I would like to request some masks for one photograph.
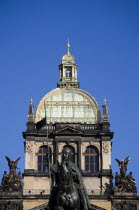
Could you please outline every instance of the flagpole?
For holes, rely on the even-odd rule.
[[[47,134],[47,153],[48,157],[47,155],[48,159],[48,174],[50,185],[50,192],[51,190],[51,182],[50,169],[50,155],[48,141],[48,129],[49,127],[47,121],[46,109],[46,105],[44,100],[45,115],[46,124]]]
[[[46,109],[46,105],[44,101],[45,114],[46,125],[47,133],[47,148],[48,146],[48,127],[47,120]]]

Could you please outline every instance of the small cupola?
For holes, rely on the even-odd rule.
[[[71,86],[75,88],[79,88],[79,84],[77,76],[77,64],[75,62],[75,58],[71,55],[70,50],[70,44],[68,43],[66,47],[67,48],[67,52],[62,58],[61,64],[59,66],[60,76],[58,84],[57,82],[57,87],[63,88],[61,87]]]

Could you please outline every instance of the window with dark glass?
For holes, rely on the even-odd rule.
[[[48,150],[50,155],[49,156],[50,162],[52,162],[52,152],[50,148],[46,146],[41,146],[43,147],[40,147],[38,154],[38,172],[47,172],[46,161],[48,158]]]
[[[70,161],[74,163],[75,163],[75,151],[74,147],[69,145],[70,146],[64,146],[64,147],[62,151],[62,160],[63,158],[63,154],[64,148],[68,148],[66,147],[70,148],[71,152],[71,154]]]
[[[72,68],[67,68],[65,73],[66,77],[72,77]]]
[[[91,146],[87,147],[87,148],[85,152],[85,171],[92,172],[98,172],[99,170],[99,153],[97,148],[92,146]]]

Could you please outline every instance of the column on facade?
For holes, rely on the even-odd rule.
[[[58,141],[56,139],[54,142],[53,149],[54,147],[53,152],[53,164],[56,164],[57,163],[58,155]]]
[[[77,143],[77,164],[80,170],[81,170],[81,143],[80,139]]]

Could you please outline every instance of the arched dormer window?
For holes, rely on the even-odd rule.
[[[62,158],[63,156],[63,154],[64,148],[68,148],[66,147],[70,148],[71,150],[71,154],[70,161],[74,163],[75,163],[75,150],[73,146],[69,145],[67,146],[67,145],[63,147],[62,154]]]
[[[47,152],[49,149],[50,157],[49,155],[50,161],[51,163],[52,161],[52,152],[50,148],[50,147],[45,146],[41,146],[39,149],[38,156],[38,172],[47,172],[46,164],[46,160],[48,157]]]
[[[93,146],[89,146],[86,148],[85,155],[85,171],[92,172],[98,172],[99,170],[99,152],[97,148]]]

